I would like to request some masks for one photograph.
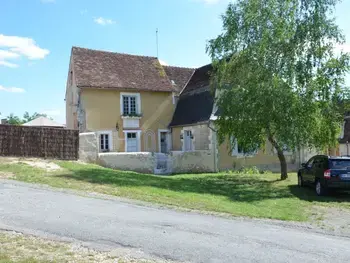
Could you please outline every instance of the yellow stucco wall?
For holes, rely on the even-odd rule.
[[[276,154],[273,152],[271,144],[267,141],[266,144],[265,149],[260,149],[257,154],[252,156],[242,157],[232,156],[228,149],[228,139],[222,144],[218,146],[218,164],[220,170],[235,169],[239,169],[242,167],[247,167],[256,166],[263,169],[264,168],[272,170],[278,170],[280,166],[279,160]],[[297,165],[295,156],[292,154],[286,154],[285,157],[290,169],[294,169]]]
[[[81,102],[86,115],[86,131],[116,130],[116,122],[119,126],[118,139],[118,149],[114,149],[114,151],[125,152],[125,140],[123,130],[123,121],[121,117],[120,106],[120,93],[122,92],[133,93],[129,91],[116,90],[96,89],[84,88],[81,93]],[[158,151],[158,129],[167,129],[172,117],[175,108],[172,99],[172,92],[151,92],[141,91],[136,93],[140,93],[142,118],[140,119],[141,139],[141,151],[144,151],[145,145],[144,141],[145,131],[152,131],[153,133],[156,151]],[[126,130],[132,130],[127,128],[126,128]]]

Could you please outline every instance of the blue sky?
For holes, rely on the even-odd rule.
[[[25,111],[47,113],[59,122],[65,123],[65,111],[64,96],[71,46],[76,46],[142,55],[156,56],[155,31],[159,27],[159,56],[161,60],[170,65],[193,67],[204,65],[210,61],[205,52],[206,41],[220,34],[221,26],[220,14],[224,12],[229,0],[71,0],[1,0],[0,19],[0,111],[3,117],[12,113],[22,116]],[[346,0],[338,6],[336,14],[338,23],[343,30],[347,38],[347,43],[350,44],[350,19],[347,10],[350,10],[350,1]],[[342,47],[350,52],[350,45]]]

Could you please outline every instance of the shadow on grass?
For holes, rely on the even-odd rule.
[[[72,172],[71,174],[57,175],[57,177],[72,179],[100,185],[109,185],[113,187],[150,187],[174,191],[182,193],[210,194],[215,195],[225,196],[233,201],[252,202],[267,199],[287,198],[292,196],[288,187],[282,187],[276,186],[278,180],[265,180],[263,175],[258,175],[254,176],[250,175],[210,175],[206,176],[200,175],[176,176],[162,177],[137,173],[98,168],[86,169],[68,169]]]
[[[350,202],[350,193],[345,191],[334,191],[330,192],[327,196],[317,196],[313,187],[300,187],[296,185],[289,185],[288,187],[291,193],[298,198],[305,201],[312,202],[326,202],[339,203]]]

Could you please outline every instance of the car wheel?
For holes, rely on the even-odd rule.
[[[322,196],[326,195],[326,189],[319,180],[317,181],[316,182],[316,193],[318,196]]]
[[[299,187],[303,187],[304,186],[304,182],[302,176],[300,175],[298,175],[298,185]]]

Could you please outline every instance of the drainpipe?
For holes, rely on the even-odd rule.
[[[214,157],[214,171],[216,172],[218,171],[217,167],[218,169],[216,154],[216,134],[217,130],[213,129],[210,125],[211,121],[209,120],[208,124],[208,128],[214,132],[215,134],[215,139],[214,141],[212,137],[212,141],[213,147],[214,155],[213,153]]]

